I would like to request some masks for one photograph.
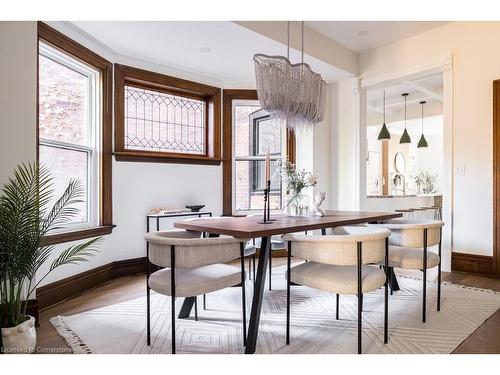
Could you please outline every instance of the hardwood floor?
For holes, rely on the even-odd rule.
[[[145,294],[145,275],[138,275],[119,278],[66,301],[64,301],[45,310],[40,313],[40,326],[37,330],[38,344],[42,352],[48,352],[52,350],[63,353],[69,352],[68,347],[49,322],[50,318],[57,315],[70,315],[136,298]],[[498,310],[464,341],[457,347],[453,353],[465,354],[470,353],[480,353],[485,354],[500,353],[500,310]],[[443,280],[472,287],[491,289],[500,292],[500,279],[495,279],[473,275],[453,272],[454,273],[443,273]],[[273,268],[285,264],[285,259],[276,257],[273,261]]]

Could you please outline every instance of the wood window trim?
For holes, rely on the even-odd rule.
[[[115,64],[114,72],[115,94],[115,149],[114,154],[117,161],[154,162],[188,164],[199,164],[220,165],[222,160],[221,155],[221,89],[219,88],[162,74],[119,64]],[[124,89],[126,85],[180,95],[205,100],[207,104],[206,142],[207,148],[207,153],[202,155],[168,152],[130,150],[125,148],[124,93]]]
[[[223,183],[223,206],[222,215],[229,216],[233,215],[232,208],[232,178],[233,174],[232,165],[232,149],[233,145],[232,128],[232,102],[235,100],[258,100],[257,90],[230,89],[228,90],[223,90],[223,143],[222,147],[223,151],[222,167]],[[296,142],[295,135],[292,130],[287,129],[286,149],[288,158],[292,163],[296,163]]]
[[[113,67],[112,63],[70,38],[42,22],[37,23],[38,40],[49,44],[54,47],[91,66],[99,71],[101,76],[102,94],[102,116],[101,159],[99,197],[101,202],[99,216],[99,226],[86,229],[82,229],[45,236],[46,244],[54,244],[73,241],[103,235],[110,234],[113,228],[112,207],[112,71]],[[39,141],[39,119],[38,96],[38,62],[37,64],[37,116],[36,123],[37,151],[36,156],[38,162],[39,159],[38,147]]]

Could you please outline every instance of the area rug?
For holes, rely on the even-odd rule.
[[[422,281],[417,278],[399,275],[400,290],[389,297],[389,344],[383,344],[383,316],[384,296],[383,289],[364,295],[363,330],[363,353],[450,353],[479,326],[500,307],[500,293],[446,283],[442,283],[442,300],[440,313],[436,311],[436,282],[428,281],[427,306],[427,323],[421,323]],[[285,345],[285,326],[286,294],[284,276],[284,266],[273,270],[273,290],[265,292],[256,352],[265,354],[280,353],[357,353],[357,300],[355,296],[340,296],[340,320],[335,320],[335,295],[299,286],[293,286],[291,290],[291,345]],[[145,297],[69,316],[58,316],[51,319],[53,325],[75,353],[170,353],[170,298],[153,293],[151,301],[151,346],[146,346],[146,301]],[[199,321],[194,321],[194,311],[190,319],[176,319],[177,353],[243,353],[241,302],[241,288],[234,287],[207,295],[207,309],[203,310],[199,302]],[[252,286],[247,285],[247,312],[251,310]],[[179,299],[176,308],[178,312],[183,299]]]

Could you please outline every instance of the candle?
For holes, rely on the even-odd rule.
[[[265,186],[267,186],[267,183],[270,179],[270,153],[268,148],[265,161]]]

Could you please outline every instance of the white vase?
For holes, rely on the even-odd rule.
[[[30,316],[29,319],[15,327],[5,328],[1,328],[3,351],[7,354],[25,354],[35,352],[36,340],[35,317]]]

